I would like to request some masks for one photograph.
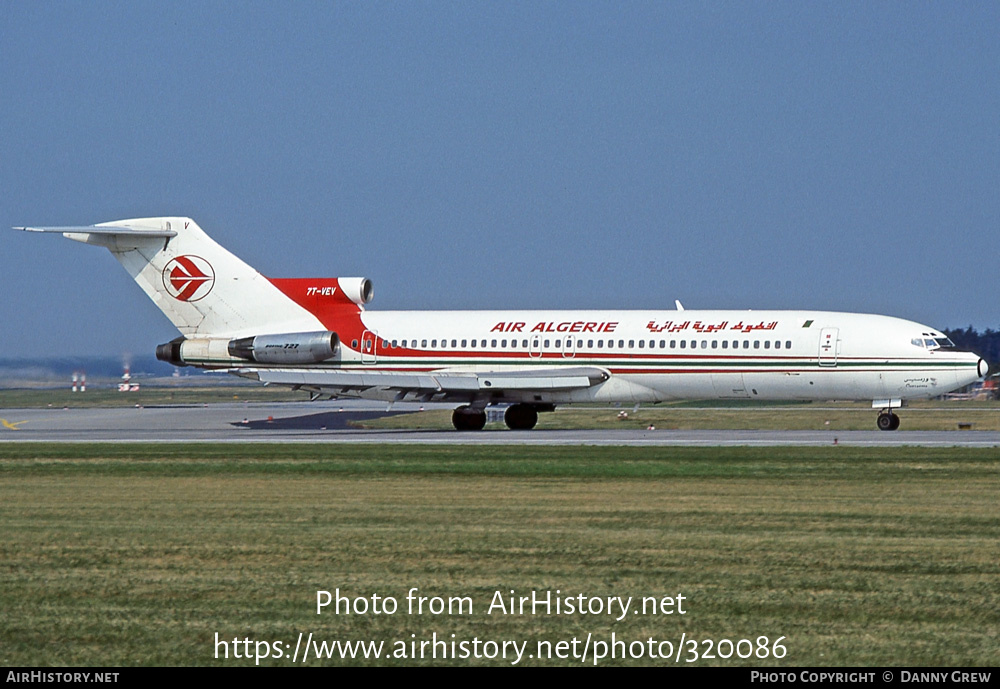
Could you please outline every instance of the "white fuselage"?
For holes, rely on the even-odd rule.
[[[740,398],[769,400],[824,399],[902,400],[934,397],[970,384],[986,373],[978,356],[951,348],[927,347],[925,343],[945,336],[927,326],[893,317],[847,313],[803,311],[475,311],[365,312],[361,315],[365,330],[361,337],[343,343],[343,356],[327,365],[358,370],[433,371],[525,369],[580,366],[599,367],[611,373],[607,381],[587,389],[524,394],[508,391],[501,401],[562,403],[577,402],[652,402],[681,399]]]

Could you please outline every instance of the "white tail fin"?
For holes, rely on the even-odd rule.
[[[107,248],[183,335],[238,337],[273,332],[290,332],[316,330],[322,327],[314,316],[287,296],[260,273],[215,242],[189,217],[159,217],[116,221],[83,227],[15,228],[30,231],[59,232],[71,239]]]

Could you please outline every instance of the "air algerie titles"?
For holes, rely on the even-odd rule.
[[[537,323],[528,331],[524,330],[526,323],[522,322],[498,322],[489,332],[516,333],[530,332],[555,333],[579,333],[590,332],[594,333],[609,332],[614,332],[619,322],[586,322],[582,321],[566,322],[553,322],[546,321]]]

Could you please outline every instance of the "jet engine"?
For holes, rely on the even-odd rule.
[[[230,340],[228,344],[228,352],[231,356],[260,363],[277,364],[310,364],[325,361],[336,356],[339,348],[339,338],[336,332],[326,331],[255,336]]]
[[[359,306],[369,303],[373,297],[373,284],[368,278],[353,277],[351,278],[338,278],[337,280],[340,287],[346,297]]]
[[[195,365],[211,368],[227,368],[247,361],[265,364],[276,364],[291,365],[320,363],[337,355],[340,343],[337,333],[330,331],[293,333],[264,335],[226,340],[222,338],[178,338],[168,343],[159,345],[156,349],[157,359],[179,366]]]

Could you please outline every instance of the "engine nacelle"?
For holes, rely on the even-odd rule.
[[[168,343],[161,344],[156,347],[156,358],[176,366],[184,366],[188,365],[183,359],[181,353],[181,346],[184,341],[184,337],[179,337]]]
[[[177,366],[194,365],[209,368],[224,368],[240,362],[232,358],[228,351],[228,340],[223,338],[188,338],[180,337],[156,347],[156,358]]]
[[[312,332],[263,335],[230,340],[227,348],[230,356],[259,363],[278,364],[310,364],[325,361],[336,356],[339,348],[339,335],[330,331]]]
[[[371,281],[366,278],[338,278],[338,283],[345,296],[353,302],[359,305],[363,305],[369,303],[373,297],[373,286]]]

